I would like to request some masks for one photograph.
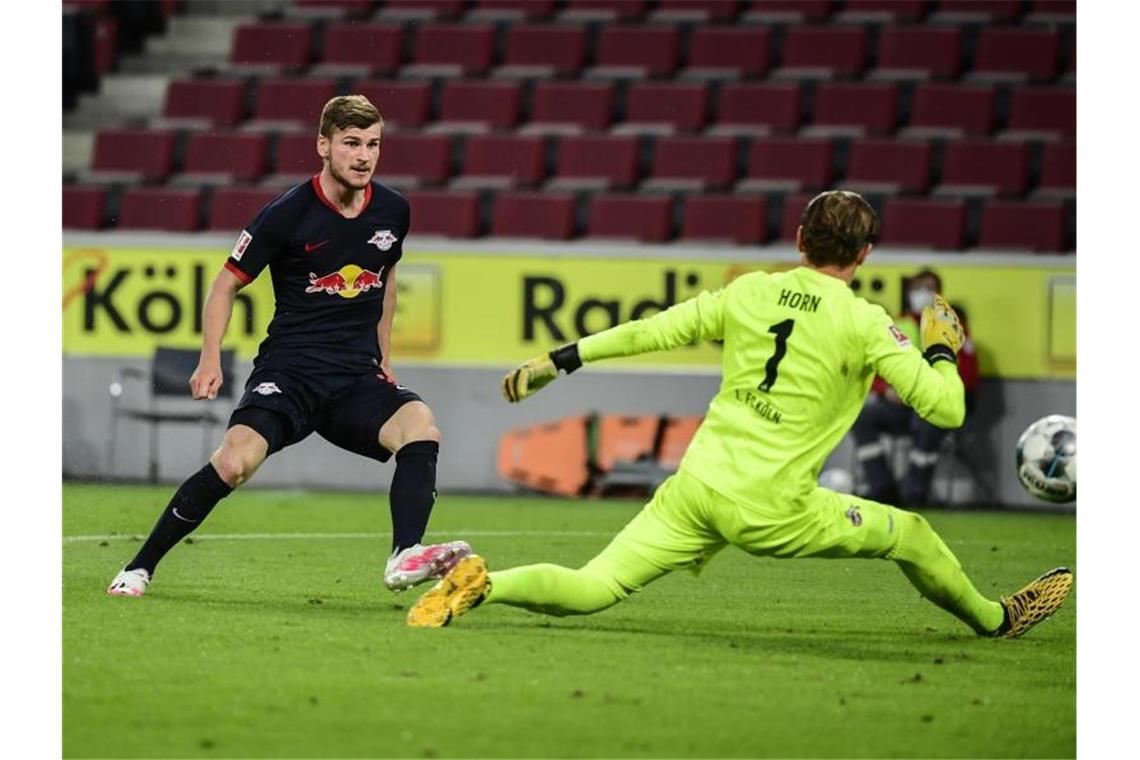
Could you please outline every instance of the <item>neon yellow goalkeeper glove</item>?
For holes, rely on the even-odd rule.
[[[532,395],[557,378],[560,371],[568,374],[579,368],[582,364],[576,343],[571,343],[525,362],[504,377],[502,383],[503,398],[512,403],[516,403]]]
[[[925,307],[921,313],[920,332],[924,356],[931,365],[940,360],[956,362],[958,353],[965,341],[965,335],[957,313],[941,295],[935,295],[934,303]]]

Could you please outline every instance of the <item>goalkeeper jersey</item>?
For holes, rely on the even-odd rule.
[[[722,383],[681,463],[682,469],[724,495],[748,502],[774,498],[791,499],[815,489],[820,468],[858,416],[876,373],[884,377],[921,416],[939,427],[958,427],[964,418],[964,390],[954,364],[942,360],[931,366],[883,308],[856,296],[843,280],[803,266],[780,273],[757,272],[739,277],[717,292],[705,292],[648,318],[619,325],[578,341],[583,362],[666,349],[706,340],[723,341]]]

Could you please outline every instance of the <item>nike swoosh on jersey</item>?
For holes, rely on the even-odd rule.
[[[330,241],[326,240],[316,243],[305,243],[304,247],[305,253],[310,253],[316,250]]]

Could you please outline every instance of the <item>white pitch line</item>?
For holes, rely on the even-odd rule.
[[[266,540],[381,539],[390,537],[390,533],[267,533],[213,534],[206,533],[192,536],[194,540]],[[455,530],[446,532],[448,536],[470,537],[602,537],[615,535],[617,531],[515,531]],[[144,536],[137,534],[107,534],[105,535],[76,535],[63,537],[64,544],[101,541],[143,540]],[[443,537],[438,532],[428,534]]]

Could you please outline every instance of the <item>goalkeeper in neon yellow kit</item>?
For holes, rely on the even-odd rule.
[[[922,348],[915,348],[882,308],[855,296],[848,283],[870,253],[879,225],[875,212],[859,194],[834,190],[815,197],[805,210],[797,236],[802,265],[785,272],[744,274],[717,292],[705,292],[652,317],[619,325],[527,362],[503,379],[504,396],[518,403],[584,362],[669,349],[703,340],[723,340],[722,383],[677,472],[659,487],[650,501],[599,555],[577,570],[545,563],[489,573],[482,556],[466,557],[408,612],[409,626],[442,626],[479,604],[502,603],[554,615],[590,614],[612,606],[666,573],[683,568],[697,569],[728,543],[760,557],[886,558],[897,563],[910,582],[926,597],[983,635],[1018,636],[1060,608],[1072,585],[1072,573],[1066,568],[1053,569],[1011,596],[995,601],[980,595],[945,544],[921,515],[817,486],[819,468],[856,419],[876,373],[884,377],[917,412],[933,424],[947,428],[962,425],[965,395],[955,364],[964,337],[956,314],[942,298],[924,310],[920,326]]]

